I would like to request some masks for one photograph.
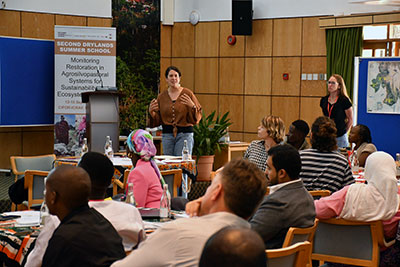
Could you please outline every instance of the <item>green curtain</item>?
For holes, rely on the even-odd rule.
[[[363,43],[362,27],[356,27],[352,28],[326,29],[327,63],[327,75],[328,79],[332,74],[340,74],[343,78],[349,95],[351,99],[353,95],[354,58],[357,56],[361,56]]]

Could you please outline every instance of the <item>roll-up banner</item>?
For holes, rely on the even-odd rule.
[[[80,155],[80,148],[86,133],[86,110],[85,105],[81,100],[81,93],[88,91],[94,91],[96,87],[115,87],[116,79],[115,75],[116,71],[116,28],[90,27],[62,26],[55,26],[55,119],[54,151],[55,155],[72,156]]]

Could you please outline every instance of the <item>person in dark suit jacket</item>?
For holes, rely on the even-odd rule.
[[[250,221],[252,229],[259,233],[265,244],[266,249],[277,248],[281,248],[287,232],[290,227],[296,227],[305,228],[313,225],[316,216],[313,198],[307,191],[299,178],[299,174],[301,169],[301,161],[298,151],[290,145],[279,145],[271,148],[268,152],[267,167],[265,172],[269,181],[269,195],[265,196],[264,199]]]

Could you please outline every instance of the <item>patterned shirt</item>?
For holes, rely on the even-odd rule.
[[[263,140],[257,140],[251,142],[244,155],[244,158],[255,164],[264,172],[266,168],[267,155],[267,151],[265,149],[265,145],[264,147],[265,141]]]
[[[303,181],[305,187],[309,190],[328,190],[332,193],[341,189],[345,186],[354,183],[354,179],[352,175],[351,169],[345,157],[336,151],[332,152],[320,152],[315,149],[308,149],[306,150],[299,151],[302,164],[302,168],[299,176]]]

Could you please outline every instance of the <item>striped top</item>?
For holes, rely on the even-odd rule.
[[[332,152],[321,152],[315,149],[309,149],[305,150],[299,151],[302,164],[302,168],[299,176],[302,180],[307,190],[328,190],[332,193],[341,189],[345,186],[354,183],[354,179],[352,175],[351,169],[345,157],[336,151]]]

